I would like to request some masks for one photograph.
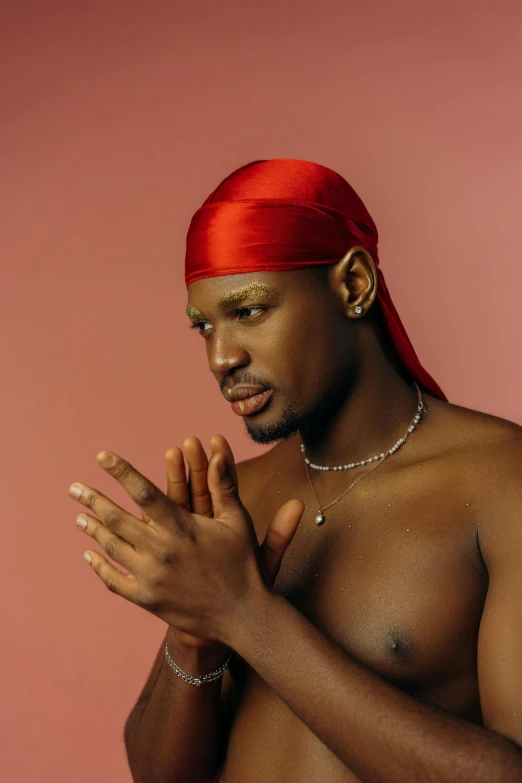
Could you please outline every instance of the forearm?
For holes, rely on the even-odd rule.
[[[247,620],[229,643],[324,744],[355,774],[366,783],[515,783],[522,781],[522,752],[514,743],[491,731],[475,726],[420,702],[404,694],[357,661],[325,636],[287,601],[275,593],[270,593],[251,608],[252,622]]]
[[[147,700],[136,705],[126,722],[125,731],[125,743],[129,765],[135,783],[211,783],[218,771],[223,728],[220,724],[220,695],[222,678],[197,687],[181,680],[164,659],[152,692]],[[209,648],[192,649],[176,644],[175,638],[167,635],[169,653],[175,662],[186,672],[197,675],[211,671],[223,662],[224,655]]]

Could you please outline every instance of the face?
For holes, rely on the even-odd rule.
[[[322,276],[313,270],[300,269],[291,271],[238,274],[200,280],[190,284],[187,314],[205,344],[210,368],[235,413],[242,416],[250,437],[258,443],[267,443],[289,437],[305,426],[318,426],[322,417],[345,398],[351,388],[355,374],[355,348],[354,325],[346,315],[341,298],[332,290],[327,273]]]

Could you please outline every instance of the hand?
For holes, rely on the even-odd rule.
[[[183,450],[177,447],[169,449],[165,455],[167,478],[167,496],[177,504],[190,511],[209,517],[214,515],[207,477],[209,461],[200,440],[193,436],[185,439],[183,446],[189,469],[189,478],[187,482]],[[276,515],[268,529],[260,549],[260,566],[267,585],[271,588],[275,582],[285,552],[295,533],[300,517],[296,519],[290,506],[290,515],[285,511]],[[234,483],[237,488],[237,472],[232,450],[226,439],[220,435],[214,435],[210,440],[211,455],[219,453],[223,454],[228,468],[231,472]],[[216,642],[194,636],[172,628],[176,640],[188,647],[198,648],[216,646]],[[143,509],[142,516],[147,521],[151,521]]]
[[[178,505],[187,510],[204,516],[213,517],[213,509],[207,480],[208,466],[208,459],[200,441],[195,437],[188,437],[183,444],[189,468],[189,478],[187,482],[183,450],[177,447],[169,449],[165,455],[167,478],[167,497]],[[237,486],[237,474],[233,455],[227,440],[218,434],[210,439],[211,454],[220,452],[224,455],[228,466],[232,471]],[[176,638],[182,645],[195,648],[216,646],[217,642],[200,638],[172,628]],[[152,521],[142,508],[142,519],[148,523]]]
[[[168,450],[165,456],[167,471],[167,496],[177,504],[194,513],[210,517],[214,516],[211,496],[208,485],[208,469],[209,461],[201,443],[198,438],[193,436],[186,439],[183,444],[189,468],[189,480],[187,481],[182,449],[175,447]],[[295,502],[290,500],[291,505],[287,510],[287,503],[279,509],[268,528],[260,548],[260,565],[267,585],[272,587],[277,577],[284,554],[294,535],[302,515],[302,510],[297,518]],[[227,467],[230,472],[236,491],[238,484],[236,467],[232,450],[226,439],[220,435],[214,435],[210,440],[211,455],[220,453],[224,456]]]
[[[292,536],[286,536],[289,530],[295,531],[304,509],[303,502],[296,500],[288,501],[276,514],[263,543],[259,548],[251,518],[238,497],[234,471],[219,451],[212,455],[208,465],[207,480],[214,518],[191,512],[177,504],[127,462],[116,454],[114,467],[106,467],[107,472],[118,480],[146,515],[140,520],[114,503],[95,489],[82,485],[83,494],[77,499],[96,514],[98,518],[88,515],[85,532],[97,541],[109,556],[129,572],[125,575],[98,552],[90,551],[93,568],[110,590],[146,609],[180,631],[201,638],[228,644],[238,623],[242,622],[262,591],[267,589],[266,576],[276,576],[283,553]],[[97,458],[100,464],[106,453],[100,453]],[[285,534],[287,543],[282,548],[281,539]],[[261,567],[262,554],[268,566]]]

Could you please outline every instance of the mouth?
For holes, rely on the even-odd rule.
[[[273,395],[273,389],[267,389],[260,393],[240,399],[234,400],[231,404],[232,409],[235,414],[241,416],[248,416],[259,412],[266,406]]]

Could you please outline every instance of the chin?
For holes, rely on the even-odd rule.
[[[256,425],[254,421],[248,423],[245,419],[245,424],[248,436],[255,442],[259,444],[267,444],[287,439],[291,437],[298,432],[301,421],[301,416],[291,411],[286,411],[279,421]]]

